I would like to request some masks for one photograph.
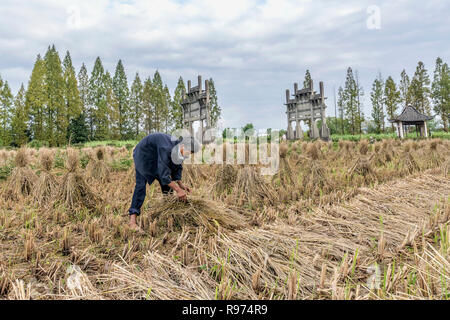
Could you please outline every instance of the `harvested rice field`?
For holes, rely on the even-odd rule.
[[[274,176],[262,176],[258,165],[184,165],[183,181],[193,188],[187,203],[177,201],[173,194],[163,195],[157,182],[147,188],[147,196],[138,222],[144,233],[135,232],[128,227],[128,212],[134,187],[134,169],[131,149],[115,147],[0,150],[0,299],[329,299],[450,299],[450,141],[437,139],[403,141],[391,139],[373,143],[344,141],[336,143],[298,141],[281,145],[279,170]]]

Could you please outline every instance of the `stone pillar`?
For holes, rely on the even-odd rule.
[[[399,130],[399,136],[402,140],[404,138],[403,125],[404,124],[400,121],[398,122]]]
[[[428,136],[427,122],[425,120],[424,122],[424,137],[427,138]]]
[[[293,132],[291,122],[292,121],[288,120],[287,136],[287,140],[292,140],[293,138]]]
[[[302,139],[303,137],[301,126],[300,120],[297,120],[296,123],[296,137],[294,138],[298,139]]]
[[[191,89],[191,80],[188,80],[187,84],[188,88],[188,93],[190,93]]]
[[[298,90],[298,83],[294,83],[294,95],[296,95]]]
[[[203,93],[202,92],[202,77],[200,74],[198,77],[198,82],[199,94]]]
[[[311,124],[311,128],[310,133],[311,131],[311,137],[309,138],[314,139],[318,139],[320,137],[319,132],[316,121],[314,120],[312,120]]]
[[[319,84],[320,86],[320,91],[321,101],[320,99],[321,107],[321,117],[322,123],[320,131],[320,136],[322,140],[328,141],[330,137],[330,131],[328,127],[327,126],[325,114],[324,105],[324,88],[322,80]]]

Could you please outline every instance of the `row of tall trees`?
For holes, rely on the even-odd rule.
[[[182,126],[182,91],[186,88],[183,80],[180,76],[172,98],[168,87],[157,70],[152,77],[141,79],[137,72],[130,87],[122,61],[118,61],[114,74],[110,74],[104,67],[99,56],[95,61],[92,71],[89,74],[84,62],[77,74],[72,63],[70,52],[66,53],[65,58],[61,61],[55,46],[50,46],[44,57],[37,56],[27,88],[22,85],[14,98],[7,81],[0,79],[0,144],[19,146],[33,140],[43,141],[52,147],[92,140],[104,140],[115,139],[119,140],[138,139],[151,132],[169,132]],[[211,103],[211,114],[214,124],[220,117],[221,110],[218,104],[216,91],[213,79],[209,79]]]
[[[392,118],[400,112],[404,106],[410,105],[416,108],[419,112],[429,115],[433,113],[441,118],[445,131],[448,131],[448,122],[450,114],[450,72],[447,63],[444,63],[439,56],[436,60],[433,79],[432,82],[423,62],[419,62],[411,80],[404,69],[401,73],[398,86],[390,75],[384,82],[380,73],[374,81],[371,93],[372,115],[374,128],[377,133],[384,132],[386,120]],[[390,125],[393,131],[393,124]]]
[[[387,120],[399,114],[405,106],[412,105],[420,112],[429,115],[435,114],[441,118],[445,131],[448,131],[448,123],[450,115],[450,73],[448,65],[439,56],[436,60],[433,78],[432,82],[423,62],[418,62],[414,75],[410,78],[404,69],[401,73],[399,83],[396,83],[392,76],[388,76],[385,81],[380,72],[373,82],[370,94],[371,110],[371,120],[372,130],[379,133],[394,129],[393,124],[387,126]],[[336,131],[342,134],[360,134],[365,120],[361,99],[364,94],[363,88],[359,84],[357,72],[353,72],[352,68],[348,68],[345,85],[338,88],[336,104],[338,112],[336,121],[337,125]],[[305,79],[309,76],[307,72]]]

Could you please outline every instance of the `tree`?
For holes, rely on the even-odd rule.
[[[380,73],[377,78],[373,82],[371,95],[372,111],[372,117],[374,122],[376,133],[384,132],[384,125],[385,118],[383,100],[384,83]]]
[[[143,110],[142,102],[143,96],[143,86],[140,78],[138,73],[136,73],[135,78],[133,82],[131,87],[130,98],[130,108],[133,115],[132,119],[133,135],[134,138],[139,137],[141,128],[142,127],[143,113],[142,108]]]
[[[118,116],[118,122],[119,136],[122,141],[130,137],[131,126],[130,119],[129,90],[126,76],[124,68],[121,60],[119,60],[116,68],[113,80],[113,90],[116,100],[117,98]]]
[[[12,145],[18,147],[23,145],[28,142],[28,132],[27,128],[28,116],[28,112],[26,106],[26,101],[25,96],[26,94],[25,89],[23,84],[22,84],[15,98],[14,103],[14,109],[12,118],[11,123],[11,127]]]
[[[182,94],[186,89],[186,88],[183,80],[181,76],[178,80],[177,86],[174,92],[174,94],[171,105],[171,116],[173,124],[175,129],[179,129],[183,128],[183,109],[181,105],[182,99],[183,99]]]
[[[399,88],[401,101],[402,102],[404,107],[411,105],[412,100],[411,99],[410,82],[410,81],[409,77],[404,69],[401,73],[401,76]]]
[[[46,101],[45,78],[45,62],[38,53],[30,78],[26,94],[26,108],[29,112],[30,120],[31,139],[43,141],[45,139],[44,128],[44,113]]]
[[[419,61],[414,76],[412,80],[409,88],[411,96],[412,104],[419,112],[426,114],[431,115],[430,98],[430,80],[427,71],[424,66],[423,62]]]
[[[168,88],[165,84],[163,91],[163,96],[164,108],[165,112],[163,115],[165,132],[170,132],[172,128],[172,118],[170,112],[171,107],[172,103],[170,93]]]
[[[85,64],[83,63],[78,74],[78,88],[80,99],[82,113],[86,113],[88,109],[89,103],[89,78]]]
[[[357,122],[357,126],[359,130],[359,134],[362,134],[362,124],[364,121],[364,117],[363,108],[361,100],[361,98],[364,94],[363,87],[359,85],[359,78],[358,71],[355,71],[356,87],[357,104],[357,108],[358,112],[356,120]]]
[[[391,76],[389,76],[386,81],[385,83],[384,94],[384,102],[386,106],[386,111],[389,118],[390,119],[394,118],[396,114],[397,108],[398,110],[398,105],[401,101],[401,94],[399,90],[397,90],[396,84]],[[392,130],[394,130],[394,125],[395,124],[391,123]]]
[[[45,115],[45,136],[50,146],[60,146],[65,144],[67,140],[67,131],[68,123],[67,112],[64,99],[64,83],[63,72],[59,55],[54,45],[49,47],[45,56],[45,88],[46,94]]]
[[[67,123],[70,124],[73,120],[78,118],[82,111],[82,102],[80,97],[80,93],[78,89],[78,85],[74,67],[73,68],[72,61],[68,50],[63,61],[64,91],[64,98],[66,109],[67,119]],[[70,142],[71,137],[76,133],[69,130],[75,126],[69,126],[67,133],[67,138]]]
[[[11,90],[7,81],[3,82],[0,78],[0,142],[5,146],[10,145],[12,140],[11,131],[11,124],[13,101],[13,96]]]
[[[97,57],[89,80],[89,104],[87,110],[87,116],[89,131],[90,131],[89,138],[90,140],[97,139],[104,139],[107,134],[107,123],[106,104],[106,93],[104,81],[105,77],[104,69],[100,57]]]
[[[345,106],[344,108],[346,117],[349,122],[351,134],[356,134],[360,125],[360,119],[358,99],[359,95],[359,89],[351,68],[349,67],[347,71],[347,76],[345,84],[344,95]]]
[[[448,64],[443,62],[439,56],[436,60],[436,63],[433,80],[431,94],[433,100],[434,110],[442,119],[445,131],[448,131],[448,120],[450,116],[450,74]]]
[[[303,88],[305,89],[310,87],[310,82],[312,79],[310,73],[310,71],[308,70],[306,70],[305,76],[303,84]]]
[[[340,86],[338,90],[338,96],[337,103],[340,121],[341,122],[340,124],[341,134],[344,134],[345,132],[344,121],[345,101],[344,89]]]
[[[113,88],[113,81],[109,72],[107,71],[104,75],[103,83],[105,95],[105,100],[96,111],[96,123],[97,127],[96,134],[96,139],[99,140],[112,139],[116,140],[121,138],[120,134],[119,125],[119,104],[117,98],[114,93]]]
[[[153,107],[152,121],[153,129],[157,132],[161,132],[165,123],[164,118],[167,113],[165,102],[164,89],[162,79],[157,69],[154,75],[152,83],[151,103]]]
[[[211,126],[214,127],[218,124],[217,123],[221,117],[221,109],[218,103],[217,93],[216,90],[214,80],[210,78],[208,83],[209,87],[210,101],[210,112]]]
[[[88,141],[89,134],[89,130],[86,124],[86,120],[85,115],[84,113],[80,113],[77,118],[72,118],[69,124],[68,131],[71,133],[69,141],[71,143],[83,143],[87,141]]]
[[[145,119],[144,128],[149,135],[154,130],[153,119],[154,115],[153,94],[153,86],[152,81],[149,76],[144,82],[143,86],[143,90],[142,101],[143,112]]]

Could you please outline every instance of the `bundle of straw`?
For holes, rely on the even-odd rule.
[[[17,199],[21,196],[25,196],[30,195],[35,186],[37,180],[37,176],[31,169],[27,167],[29,165],[29,161],[28,152],[26,148],[22,148],[17,151],[15,158],[15,164],[16,166],[13,170],[8,180],[7,189],[7,197],[13,199]]]
[[[101,201],[101,199],[94,193],[86,182],[83,175],[79,169],[79,155],[77,151],[73,149],[68,149],[67,152],[66,167],[67,171],[63,176],[59,194],[57,198],[66,208],[72,211],[82,208],[86,208],[92,211],[97,209]]]
[[[101,183],[105,183],[110,182],[110,171],[108,166],[104,160],[106,152],[105,147],[101,146],[95,149],[87,166],[86,169],[88,177],[100,181]]]
[[[40,162],[42,169],[41,173],[38,180],[37,185],[34,191],[34,197],[36,201],[39,205],[43,205],[47,204],[54,194],[56,190],[57,186],[57,181],[54,175],[50,172],[53,166],[54,157],[52,152],[48,149],[40,149]]]

